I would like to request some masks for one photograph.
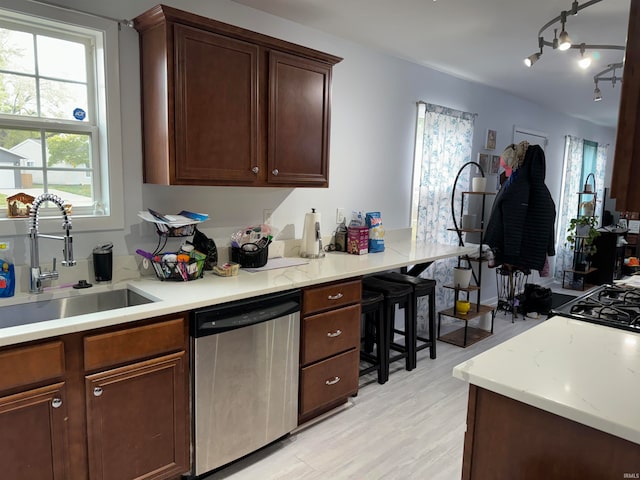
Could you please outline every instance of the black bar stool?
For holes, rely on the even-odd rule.
[[[362,281],[363,289],[384,293],[384,310],[386,345],[385,351],[389,356],[387,364],[385,377],[388,378],[389,374],[389,365],[393,362],[405,358],[406,370],[412,370],[415,366],[416,353],[415,348],[416,343],[415,338],[415,334],[412,299],[413,289],[411,286],[389,281],[374,277],[365,277]],[[404,308],[405,312],[404,316],[405,326],[403,333],[405,341],[403,345],[394,342],[394,329],[395,309],[396,305]],[[400,352],[392,357],[390,351]]]
[[[363,345],[360,352],[360,359],[373,365],[359,370],[359,375],[362,376],[377,370],[378,384],[384,384],[388,379],[388,353],[386,349],[386,336],[385,334],[388,329],[385,322],[384,309],[384,294],[379,292],[363,290],[361,304],[361,312],[364,322],[364,332]],[[373,352],[374,343],[376,348],[375,356]]]
[[[416,343],[415,350],[417,352],[426,348],[430,348],[430,358],[435,360],[436,356],[435,313],[435,295],[436,281],[431,279],[427,279],[397,272],[386,272],[388,273],[378,274],[374,277],[411,286],[413,290],[412,296],[413,314],[413,326],[415,333],[415,339]],[[428,330],[429,338],[421,337],[417,335],[417,325],[418,299],[428,295]],[[395,333],[403,333],[397,331]],[[412,365],[415,367],[416,363]]]

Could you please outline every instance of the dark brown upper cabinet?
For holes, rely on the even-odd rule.
[[[612,178],[611,195],[616,201],[616,211],[640,211],[640,190],[637,186],[640,175],[640,0],[631,0],[629,22],[623,74],[623,79],[617,130],[616,145]]]
[[[312,187],[328,187],[331,84],[332,68],[341,58],[159,4],[134,20],[140,36],[142,111],[143,115],[144,182],[165,185],[198,185]]]

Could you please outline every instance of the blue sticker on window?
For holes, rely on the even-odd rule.
[[[86,116],[86,112],[82,109],[81,108],[77,108],[73,110],[73,115],[76,120],[84,120]]]

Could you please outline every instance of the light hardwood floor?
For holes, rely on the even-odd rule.
[[[359,394],[352,401],[352,406],[309,427],[304,429],[209,476],[205,480],[231,479],[236,480],[273,480],[278,479],[331,480],[354,479],[361,480],[392,479],[452,480],[461,478],[463,447],[466,419],[468,384],[452,377],[452,370],[454,366],[544,321],[545,317],[536,320],[519,318],[512,323],[511,315],[497,313],[493,335],[465,349],[441,342],[437,343],[437,359],[431,360],[426,349],[419,352],[417,368],[409,373],[402,362],[392,363],[390,379],[385,385],[378,385],[373,374],[369,377],[361,377]],[[583,292],[563,292],[575,295]]]

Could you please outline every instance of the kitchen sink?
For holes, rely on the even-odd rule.
[[[53,299],[43,300],[34,302],[0,307],[0,328],[25,325],[49,320],[60,319],[84,314],[124,308],[153,302],[154,301],[127,288]]]

